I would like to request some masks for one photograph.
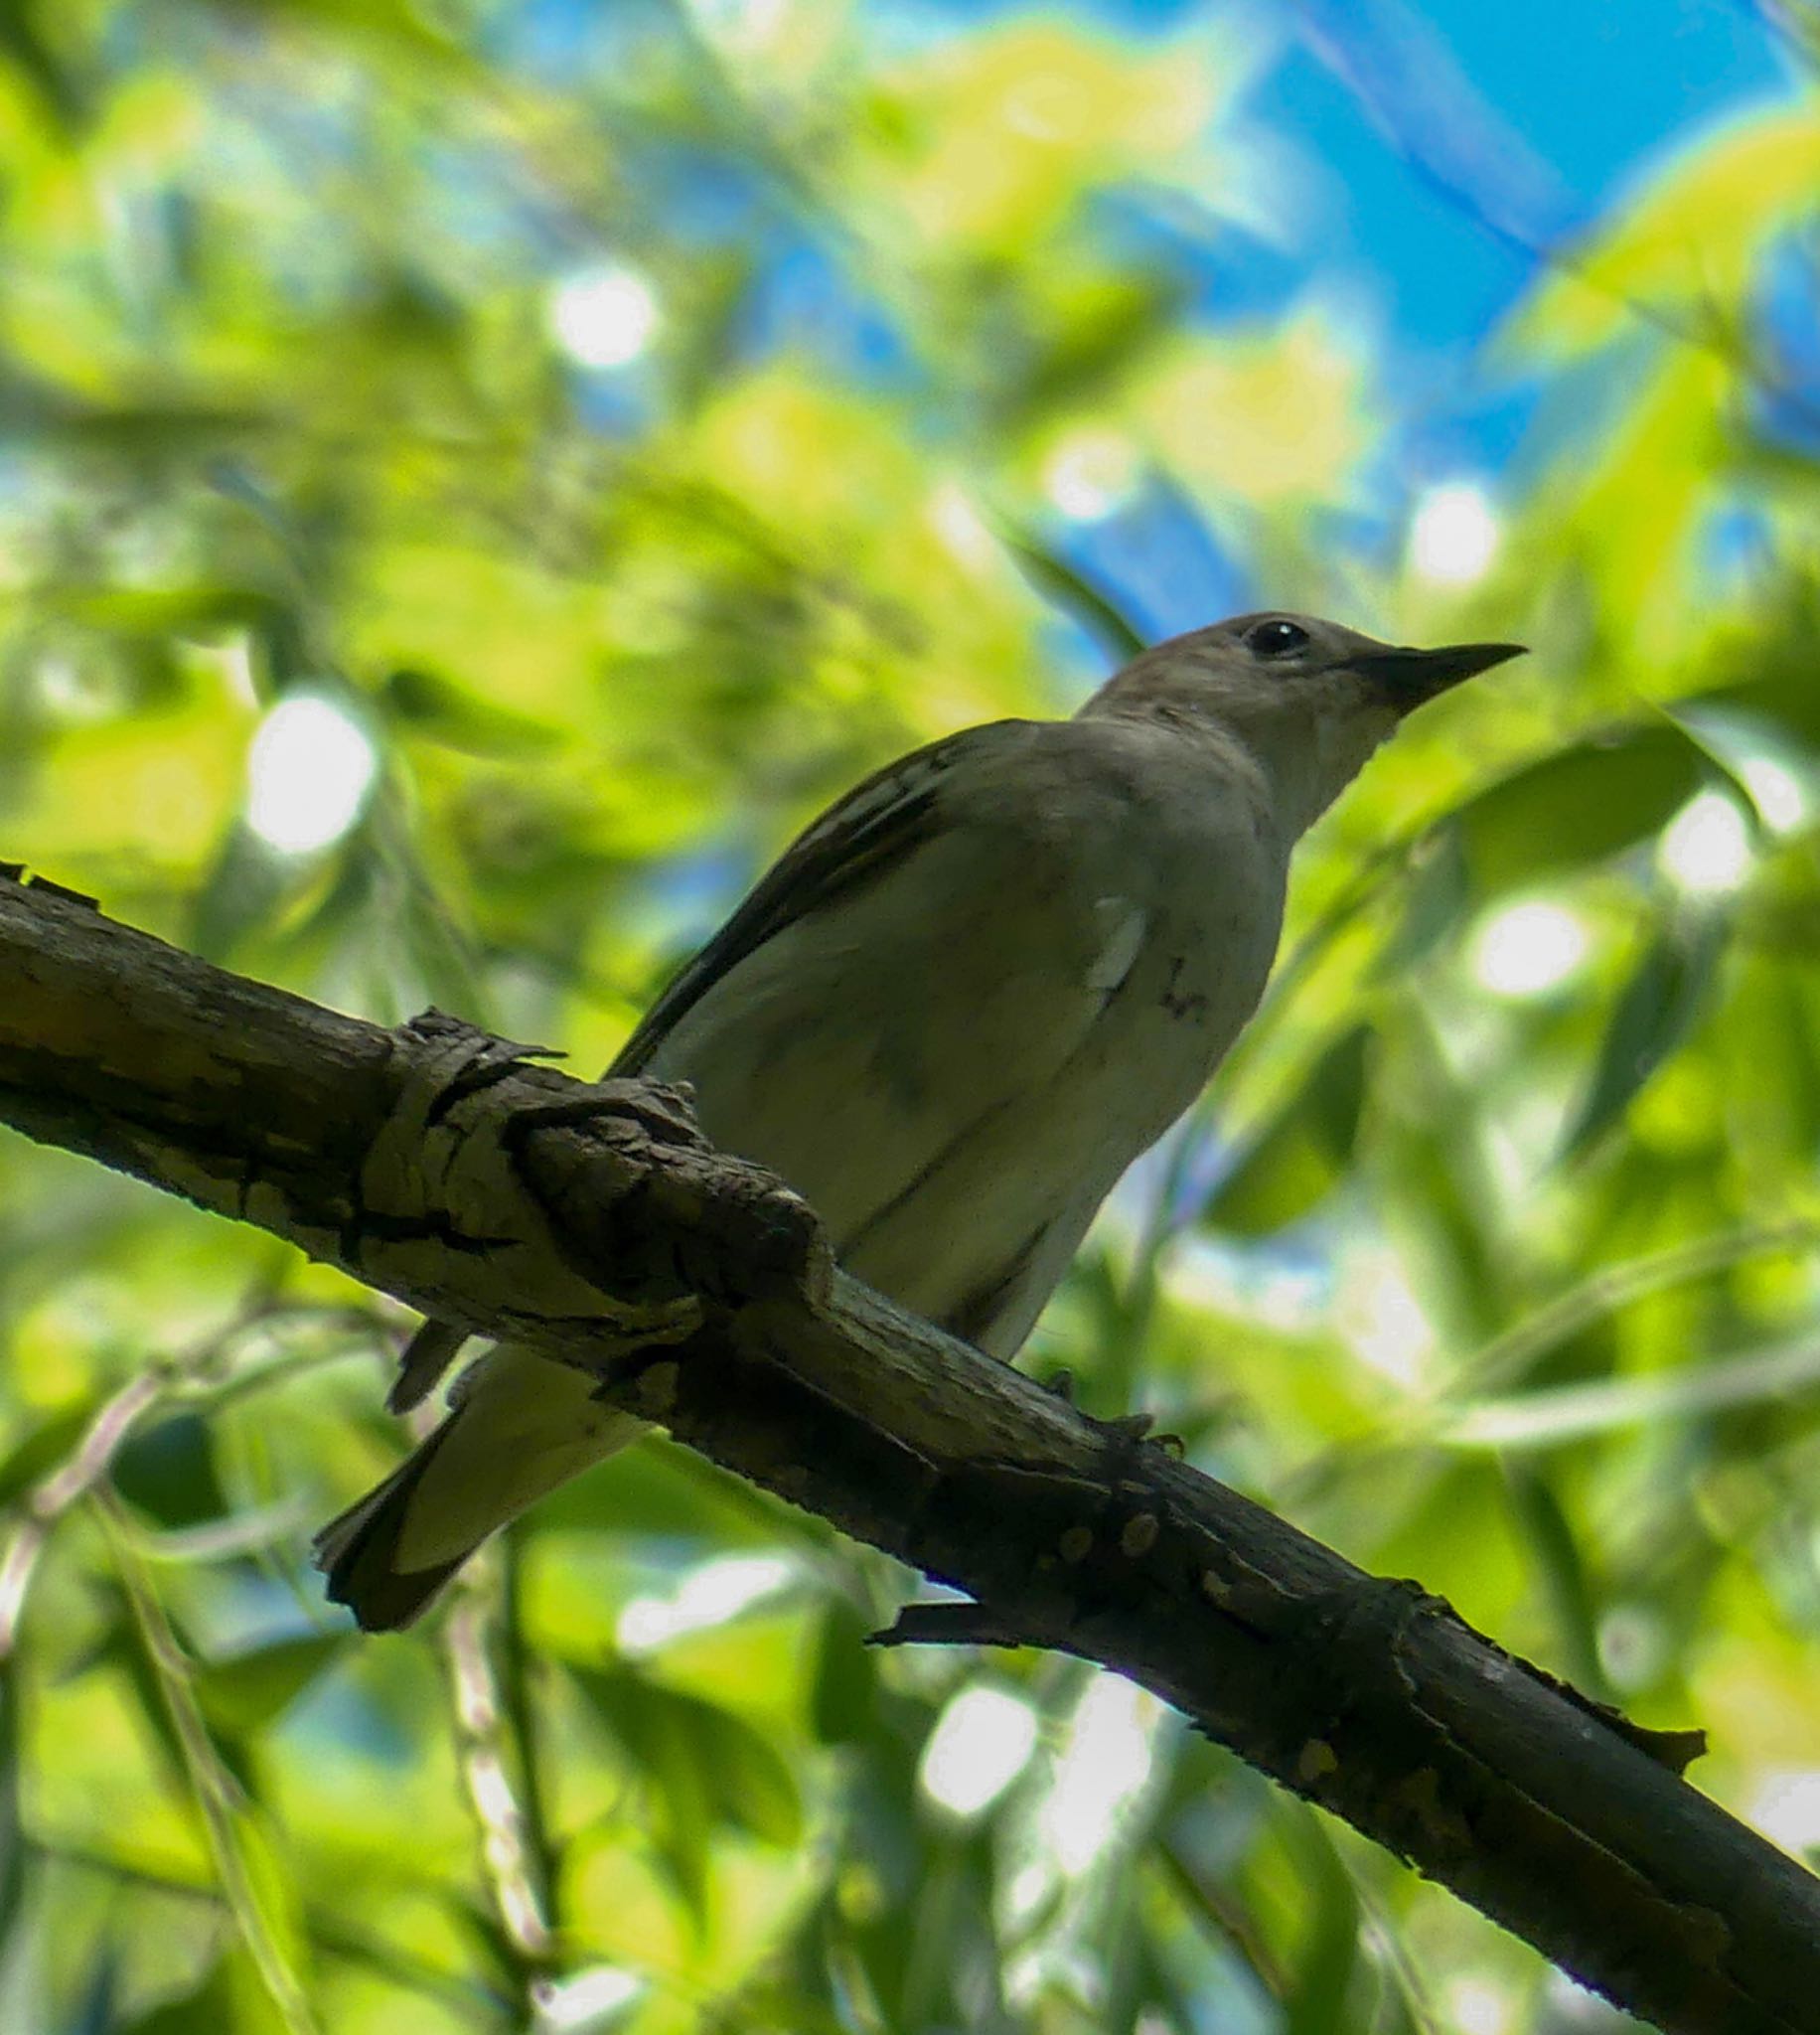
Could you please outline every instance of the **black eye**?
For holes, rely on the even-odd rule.
[[[1262,622],[1253,628],[1248,637],[1249,645],[1257,655],[1268,658],[1281,657],[1304,648],[1310,640],[1307,630],[1292,621],[1283,618],[1273,618]]]

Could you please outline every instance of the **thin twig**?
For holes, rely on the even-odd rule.
[[[55,1523],[104,1480],[115,1456],[144,1412],[161,1398],[171,1382],[169,1369],[155,1365],[135,1377],[98,1407],[69,1458],[34,1487],[24,1502],[24,1513],[0,1551],[0,1665],[10,1661],[17,1644],[23,1611],[41,1557]]]
[[[506,1716],[487,1643],[487,1601],[490,1595],[485,1564],[476,1563],[459,1580],[439,1637],[448,1674],[460,1771],[479,1832],[486,1876],[505,1939],[519,1965],[529,2003],[534,2007],[539,1986],[550,1974],[554,1942],[543,1894],[533,1879],[533,1860],[527,1843],[528,1809],[513,1771]]]
[[[1745,1224],[1605,1268],[1565,1291],[1449,1367],[1431,1392],[1402,1403],[1392,1418],[1321,1451],[1278,1480],[1273,1490],[1278,1503],[1305,1502],[1324,1493],[1341,1478],[1380,1472],[1384,1457],[1458,1434],[1487,1387],[1525,1374],[1538,1357],[1649,1294],[1709,1276],[1758,1256],[1820,1248],[1820,1226],[1807,1217]],[[1731,1375],[1736,1365],[1712,1368]]]
[[[0,1672],[13,1657],[28,1596],[53,1528],[79,1500],[103,1486],[119,1453],[145,1416],[167,1398],[217,1407],[261,1385],[345,1353],[338,1348],[297,1359],[293,1355],[226,1375],[210,1376],[231,1361],[233,1346],[244,1335],[297,1322],[317,1328],[329,1323],[356,1336],[374,1333],[378,1327],[372,1311],[355,1308],[326,1309],[273,1304],[257,1307],[187,1351],[154,1362],[99,1404],[70,1455],[35,1485],[23,1502],[22,1514],[0,1548]]]
[[[196,1693],[192,1664],[170,1625],[117,1497],[97,1488],[88,1499],[106,1534],[146,1658],[161,1691],[209,1846],[221,1892],[250,1958],[289,2035],[320,2035],[320,2026],[262,1898],[242,1839],[240,1791],[213,1742]]]
[[[522,1601],[522,1537],[512,1530],[500,1538],[499,1648],[498,1688],[503,1718],[521,1777],[520,1800],[529,1877],[536,1890],[550,1935],[561,1935],[561,1849],[549,1825],[540,1739],[531,1684],[531,1658],[525,1642]]]

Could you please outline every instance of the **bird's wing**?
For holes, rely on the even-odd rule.
[[[632,1076],[643,1072],[675,1024],[740,963],[786,927],[804,919],[855,885],[873,879],[900,861],[931,833],[943,788],[958,766],[971,770],[1006,744],[1018,742],[1036,722],[1006,720],[964,729],[899,758],[862,781],[798,835],[711,940],[667,986],[608,1069],[609,1076]]]

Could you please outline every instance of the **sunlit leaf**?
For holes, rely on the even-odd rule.
[[[1680,728],[1660,721],[1613,729],[1566,747],[1489,787],[1456,811],[1451,823],[1475,885],[1484,893],[1538,881],[1565,869],[1590,866],[1659,832],[1698,788],[1711,767],[1698,745]]]
[[[1759,109],[1688,147],[1566,261],[1551,266],[1520,327],[1524,337],[1552,352],[1570,353],[1604,342],[1654,311],[1695,332],[1726,336],[1768,236],[1814,211],[1820,191],[1820,132],[1806,102],[1782,108]]]
[[[1270,330],[1251,330],[1214,348],[1178,340],[1162,353],[1130,397],[1133,420],[1146,431],[1156,462],[1203,495],[1271,507],[1297,501],[1344,501],[1366,439],[1369,413],[1365,362],[1349,336],[1312,312]]]
[[[627,1665],[609,1669],[570,1669],[608,1731],[618,1741],[652,1795],[658,1812],[651,1828],[680,1893],[699,1918],[704,1912],[711,1826],[717,1822],[734,1825],[775,1844],[790,1844],[801,1834],[802,1810],[795,1780],[776,1748],[750,1724],[732,1712],[651,1680]]]
[[[1142,56],[1062,24],[1033,18],[992,27],[900,69],[887,80],[881,106],[897,131],[894,195],[922,239],[935,244],[997,249],[1055,229],[1087,182],[1172,162],[1196,144],[1212,110],[1218,74],[1205,47]]]

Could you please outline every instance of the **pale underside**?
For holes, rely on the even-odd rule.
[[[805,837],[794,876],[788,860],[660,1002],[615,1068],[692,1083],[702,1127],[718,1144],[775,1169],[817,1207],[846,1268],[893,1298],[1002,1357],[1016,1352],[1120,1174],[1187,1108],[1256,1007],[1277,944],[1288,854],[1242,773],[1176,726],[1014,721],[972,732],[959,755],[942,743],[854,793]],[[591,1403],[581,1374],[505,1346],[476,1364],[399,1541],[398,1566],[411,1571],[455,1558],[485,1530],[636,1433],[636,1423]],[[457,1495],[467,1488],[493,1515],[482,1520]]]

